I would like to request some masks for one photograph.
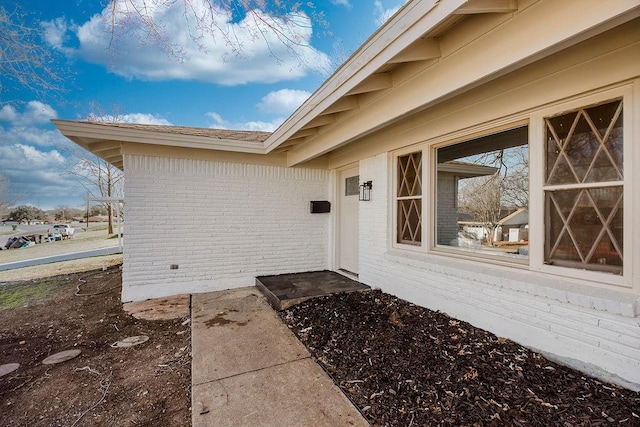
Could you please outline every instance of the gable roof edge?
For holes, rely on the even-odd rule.
[[[340,99],[393,58],[429,31],[443,22],[469,0],[411,0],[400,9],[357,50],[290,116],[263,142],[267,153],[275,149],[322,112]]]
[[[88,122],[60,120],[51,120],[62,134],[84,148],[90,151],[90,143],[105,141],[130,142],[136,143],[164,145],[174,147],[193,148],[261,154],[266,154],[260,140],[250,141],[212,135],[203,135],[165,132],[158,129],[151,130],[140,127]],[[175,129],[179,127],[163,126],[157,128]],[[247,131],[237,131],[245,133]]]

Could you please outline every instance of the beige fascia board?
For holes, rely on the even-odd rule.
[[[120,143],[116,141],[103,140],[90,143],[86,144],[88,148],[92,153],[96,153],[111,150],[120,147]]]
[[[83,122],[59,120],[53,120],[53,122],[63,135],[77,143],[79,137],[86,143],[81,144],[85,149],[93,141],[115,141],[189,148],[196,148],[214,150],[259,154],[265,153],[262,143],[229,140],[225,139],[215,139],[208,137],[166,133],[137,129],[126,128]]]
[[[411,45],[388,62],[392,64],[430,60],[438,58],[441,54],[438,40],[433,38],[425,38],[417,41]]]
[[[288,165],[295,165],[326,153],[424,109],[464,92],[603,32],[615,26],[640,16],[640,7],[637,0],[622,0],[611,3],[598,0],[565,0],[561,1],[541,1],[514,16],[497,29],[476,40],[413,77],[397,85],[377,102],[361,107],[357,114],[326,129],[316,137],[288,151]],[[558,8],[564,9],[562,13],[558,13]],[[535,33],[539,37],[530,37]]]
[[[541,108],[578,95],[609,87],[628,84],[634,80],[640,83],[637,64],[640,57],[640,33],[629,39],[629,34],[636,29],[634,22],[628,22],[604,37],[593,38],[582,43],[567,56],[560,52],[530,66],[481,86],[469,92],[382,129],[378,132],[322,156],[329,157],[329,167],[333,169],[376,155],[427,142],[432,145],[444,142],[448,145],[528,125],[530,115]]]
[[[137,155],[154,157],[182,158],[186,159],[249,164],[254,164],[274,166],[286,166],[286,158],[284,154],[273,153],[266,155],[217,150],[161,145],[154,145],[139,143],[123,143],[121,152],[123,156],[130,155]]]
[[[487,176],[495,174],[498,170],[498,168],[483,165],[471,164],[449,163],[439,163],[437,166],[437,172],[446,172],[455,174],[457,176],[467,178],[483,176]]]
[[[342,65],[293,114],[265,141],[264,146],[267,152],[276,148],[317,116],[337,102],[344,96],[417,40],[424,37],[428,32],[453,15],[454,11],[465,4],[467,0],[418,0],[409,2],[394,15],[385,25],[380,28]]]
[[[207,150],[192,148],[185,148],[165,146],[152,146],[147,144],[131,143],[124,143],[122,146],[122,156],[135,155],[153,157],[180,158],[185,159],[232,163],[286,167],[286,154],[274,152],[267,154],[251,154],[227,151]],[[326,158],[321,158],[296,166],[307,168],[324,169],[328,169],[328,162]]]
[[[302,131],[321,127],[330,124],[334,123],[336,119],[334,114],[330,114],[326,115],[321,115],[316,117],[300,129]]]
[[[358,109],[360,104],[359,101],[358,96],[345,96],[337,101],[337,102],[321,113],[323,115],[333,114],[335,113],[357,109]]]
[[[108,161],[108,159],[114,159],[120,156],[121,158],[121,150],[119,146],[118,147],[107,150],[97,151],[92,151],[92,154],[93,153],[104,159]]]
[[[307,128],[309,129],[304,129],[297,132],[286,142],[280,145],[278,148],[282,148],[280,147],[285,146],[291,141],[317,135],[318,133],[318,128]]]
[[[105,161],[111,165],[121,170],[122,170],[120,166],[118,166],[123,164],[123,160],[122,156],[116,156],[118,157],[108,158],[104,158]]]
[[[392,80],[391,73],[386,72],[384,73],[380,73],[374,74],[370,76],[347,93],[346,96],[350,96],[383,90],[388,89],[392,87]]]
[[[491,13],[504,13],[513,12],[518,9],[518,4],[517,0],[470,0],[467,4],[458,9],[455,13],[458,14],[468,14]]]

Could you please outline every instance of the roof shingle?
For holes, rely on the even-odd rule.
[[[198,128],[182,126],[153,125],[147,124],[119,123],[109,123],[91,122],[91,123],[110,127],[114,127],[170,134],[193,136],[198,136],[228,140],[250,142],[256,142],[263,143],[271,134],[270,132],[237,130],[206,128]]]

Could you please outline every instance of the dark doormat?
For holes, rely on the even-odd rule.
[[[349,292],[371,290],[368,286],[332,271],[321,271],[265,276],[260,276],[256,278],[256,285],[268,299],[271,305],[277,310],[283,310],[311,298],[345,292]]]

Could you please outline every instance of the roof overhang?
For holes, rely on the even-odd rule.
[[[451,173],[460,178],[471,178],[494,175],[499,169],[494,167],[483,165],[459,162],[447,162],[437,164],[437,171],[442,172]]]
[[[132,143],[169,146],[179,148],[191,148],[257,154],[266,154],[262,140],[269,134],[260,132],[249,132],[162,126],[144,125],[132,125],[117,123],[100,123],[58,120],[52,120],[60,132],[78,145],[122,170],[123,166],[123,159],[122,152],[123,144]],[[254,134],[255,141],[241,140]]]
[[[308,161],[362,138],[367,135],[451,98],[640,16],[640,5],[637,0],[620,0],[612,3],[599,0],[542,0],[538,1],[496,0],[411,0],[374,34],[297,110],[265,141],[266,152],[282,150],[287,151],[287,164],[291,166]],[[473,35],[455,51],[444,54],[440,39],[443,34],[454,32],[464,20],[479,14],[495,14],[494,27]],[[407,77],[408,69],[415,70],[414,75]]]
[[[286,164],[291,167],[310,161],[390,125],[606,31],[640,16],[640,3],[636,0],[618,0],[614,2],[591,0],[410,0],[380,28],[277,129],[259,141],[247,141],[240,138],[217,138],[203,130],[193,133],[178,127],[136,128],[110,124],[54,120],[56,127],[67,137],[81,146],[122,169],[123,144],[132,143],[236,152],[261,155],[275,153],[286,157]],[[464,25],[481,15],[480,25]],[[458,44],[453,49],[447,38],[456,40]]]
[[[437,59],[440,55],[438,41],[425,35],[429,28],[434,29],[447,22],[458,19],[454,12],[464,6],[470,0],[413,1],[407,3],[380,28],[307,99],[265,142],[265,147],[268,152],[277,149],[288,142],[299,143],[318,134],[323,126],[334,123],[336,113],[360,109],[359,95],[375,92],[391,88],[393,84],[390,72],[380,72],[386,65]],[[493,3],[501,3],[510,10],[514,9],[515,0],[499,0]]]

